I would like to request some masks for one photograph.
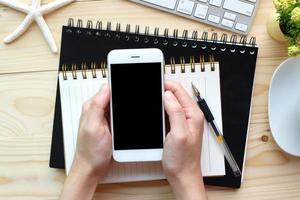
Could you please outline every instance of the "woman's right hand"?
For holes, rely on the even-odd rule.
[[[170,132],[167,134],[164,149],[162,163],[164,171],[169,182],[177,199],[207,199],[203,182],[200,159],[201,153],[202,140],[204,121],[204,117],[196,102],[190,97],[180,84],[166,80],[165,86],[166,92],[165,91],[164,101],[165,109],[169,118],[170,128]]]

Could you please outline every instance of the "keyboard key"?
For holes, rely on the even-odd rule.
[[[214,23],[217,23],[218,24],[220,20],[220,17],[213,15],[210,14],[208,17],[208,21],[210,21]]]
[[[235,29],[245,32],[247,31],[248,27],[247,25],[241,23],[237,23],[235,26]]]
[[[142,1],[154,4],[165,8],[172,9],[172,10],[176,8],[175,7],[177,0],[142,0]]]
[[[184,13],[190,15],[191,15],[193,10],[194,6],[195,3],[193,1],[189,0],[180,0],[178,4],[177,10],[182,13]]]
[[[226,12],[225,11],[224,18],[235,21],[236,17],[236,14],[228,13],[230,12]]]
[[[209,2],[210,4],[215,6],[220,7],[223,0],[210,0]]]
[[[223,8],[239,13],[247,16],[251,16],[253,12],[254,8],[254,6],[248,3],[243,2],[238,0],[225,0],[223,7]]]
[[[208,6],[200,4],[198,4],[195,11],[194,16],[202,19],[205,19],[207,14],[208,8]]]
[[[223,19],[221,23],[222,25],[227,27],[232,28],[234,23],[235,22],[225,19]]]

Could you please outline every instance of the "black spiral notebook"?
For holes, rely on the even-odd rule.
[[[121,25],[117,24],[113,28],[111,22],[104,24],[99,20],[94,27],[92,21],[88,21],[84,28],[82,20],[78,20],[75,26],[74,20],[70,19],[67,26],[63,26],[59,71],[67,70],[71,71],[75,71],[74,66],[83,66],[84,70],[104,67],[99,61],[106,60],[108,52],[113,49],[136,48],[158,48],[162,50],[164,54],[166,64],[171,64],[171,62],[180,63],[182,59],[189,60],[192,56],[195,62],[201,62],[201,59],[210,60],[212,55],[215,60],[219,61],[221,94],[223,134],[240,168],[244,167],[245,150],[248,132],[253,85],[257,55],[258,51],[255,38],[251,37],[249,40],[244,36],[239,37],[235,35],[228,36],[226,33],[219,36],[215,33],[210,34],[206,32],[199,33],[195,31],[189,36],[188,30],[183,30],[180,35],[177,29],[171,32],[168,28],[161,31],[157,27],[151,32],[149,27],[145,27],[145,30],[140,30],[140,26],[135,26],[133,31],[130,25],[126,25],[125,30],[121,31]],[[58,81],[54,118],[53,132],[50,159],[50,167],[55,168],[65,168],[64,156],[63,136],[61,108],[59,84]],[[226,164],[226,175],[222,177],[212,177],[204,178],[205,184],[230,187],[239,188],[241,184],[242,178],[235,178],[227,162]]]

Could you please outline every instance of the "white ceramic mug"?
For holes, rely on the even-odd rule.
[[[270,85],[269,96],[269,102],[268,107],[270,126],[273,137],[277,144],[286,152],[292,155],[300,157],[300,90],[300,58],[290,58],[281,63],[280,65],[275,71]]]
[[[296,114],[295,115],[297,118],[300,124],[300,93],[298,99],[296,102],[295,110]],[[299,129],[299,133],[300,135],[300,131]]]

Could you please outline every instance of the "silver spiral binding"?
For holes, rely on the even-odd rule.
[[[83,21],[80,19],[78,19],[77,22],[77,28],[82,28],[83,26]],[[76,33],[79,34],[81,34],[81,30],[79,29],[77,29]]]
[[[150,39],[149,41],[149,26],[146,26],[145,28],[144,39],[144,43],[149,43]]]
[[[70,27],[74,27],[74,19],[73,18],[69,18],[68,21],[68,26]]]
[[[87,28],[90,29],[94,28],[93,27],[93,22],[90,20],[88,20],[87,24]],[[86,34],[88,35],[92,35],[92,34],[91,30],[87,30]]]
[[[207,42],[208,40],[208,33],[207,32],[203,32],[201,38],[202,41]],[[202,44],[201,47],[204,51],[207,47],[205,44]]]
[[[67,64],[63,64],[61,69],[64,81],[68,79],[67,72],[71,73],[73,79],[76,80],[78,79],[78,73],[81,73],[83,79],[87,79],[87,71],[90,71],[92,75],[93,78],[97,78],[98,76],[99,71],[101,72],[101,76],[104,78],[108,77],[107,76],[107,65],[105,61],[103,61],[99,63],[99,64],[95,62],[91,62],[89,67],[86,62],[81,63],[79,68],[77,64],[71,64],[69,67]]]
[[[227,50],[226,49],[225,45],[227,41],[227,34],[222,34],[220,41],[221,41],[221,43],[225,46],[223,46],[219,49],[223,52]]]
[[[183,46],[181,47],[185,47],[183,48],[187,47],[188,43],[187,44],[188,36],[188,30],[184,30],[182,33],[182,37],[184,40],[181,45]]]
[[[164,46],[168,45],[169,41],[168,43],[169,35],[168,36],[169,32],[169,29],[166,28],[164,31],[164,34],[163,45],[166,45]]]
[[[130,36],[128,35],[130,32],[130,24],[127,24],[126,27],[125,31],[126,35],[125,36],[125,40],[128,41],[130,40]]]
[[[154,35],[155,37],[153,42],[154,44],[158,44],[158,42],[159,42],[157,38],[159,37],[159,28],[157,27],[155,27],[154,31]]]
[[[191,46],[193,48],[197,48],[198,44],[197,46],[198,32],[197,31],[193,31],[192,36],[192,37],[193,42]]]
[[[176,41],[178,38],[178,29],[174,29],[173,32],[173,38],[175,39],[172,43],[172,44],[175,48],[178,44],[178,42]]]
[[[139,42],[140,38],[139,36],[140,32],[140,31],[139,27],[140,28],[137,24],[135,27],[135,31],[134,42]]]
[[[134,32],[131,32],[131,27],[128,23],[124,32],[125,33],[124,40],[128,41],[131,40],[138,43],[138,42],[149,43],[150,41],[149,36],[154,36],[153,43],[156,45],[161,41],[164,46],[171,45],[175,47],[179,45],[177,38],[185,40],[181,42],[181,47],[186,47],[197,48],[198,46],[197,41],[209,42],[213,44],[210,45],[210,50],[214,51],[217,50],[217,46],[214,43],[230,44],[234,46],[237,45],[238,36],[232,34],[228,41],[228,34],[222,34],[219,40],[217,33],[212,33],[210,39],[208,32],[203,32],[201,36],[202,37],[198,37],[198,32],[194,30],[191,37],[188,36],[188,30],[183,30],[181,38],[179,34],[178,28],[173,30],[173,37],[169,37],[169,29],[165,28],[161,36],[158,26],[154,28],[153,34],[150,34],[150,30],[149,25],[145,27],[144,35],[140,33],[140,26],[136,24]],[[121,36],[121,24],[117,22],[115,30],[112,30],[112,23],[107,21],[106,26],[106,32],[104,36],[109,37],[113,36],[117,40],[119,40]],[[241,36],[239,42],[240,46],[245,46],[256,47],[256,37],[251,37],[248,43],[246,36]],[[83,22],[81,19],[78,19],[76,25],[77,28],[76,33],[80,35],[82,31],[85,31],[89,35],[93,33],[91,30],[83,30]],[[95,28],[95,34],[99,36],[101,35],[102,26],[103,22],[97,20]],[[75,23],[73,18],[68,19],[68,27],[75,27]],[[93,24],[91,20],[88,20],[86,26],[87,29],[93,29]],[[208,48],[207,44],[204,43],[199,47],[204,50]],[[219,50],[223,52],[227,50],[225,46],[221,46]],[[229,51],[233,53],[236,52],[236,48],[231,47]],[[246,53],[246,48],[245,49],[241,49],[238,51],[242,54]],[[255,54],[256,50],[251,49],[249,52],[251,55]],[[66,29],[67,33],[72,33],[72,29]],[[159,37],[162,37],[162,40],[159,40]],[[132,39],[130,34],[133,34]],[[172,39],[172,42],[169,40]]]
[[[111,31],[112,30],[111,27],[111,25],[112,27],[111,22],[107,22],[106,29],[106,31]],[[110,38],[111,37],[111,33],[109,32],[108,32],[104,34],[104,36]]]
[[[97,21],[95,29],[96,29],[96,35],[99,36],[101,35],[100,31],[102,30],[102,22],[101,21]]]
[[[215,51],[217,48],[215,44],[216,44],[218,40],[218,36],[217,33],[213,33],[211,37],[211,42],[212,40],[213,44],[211,48],[211,50]]]
[[[118,40],[119,40],[121,36],[120,35],[119,33],[121,32],[121,24],[119,23],[117,23],[116,28],[116,32],[117,32],[114,36],[115,39]]]
[[[230,42],[232,45],[236,45],[237,41],[237,36],[235,35],[231,35]],[[230,51],[232,53],[236,52],[235,51],[235,48],[231,48]]]
[[[178,65],[180,65],[180,71],[181,73],[185,73],[186,71],[186,66],[189,64],[191,68],[191,72],[194,73],[196,70],[196,65],[195,58],[194,56],[190,56],[189,59],[189,63],[187,63],[184,56],[180,56]],[[209,63],[211,72],[212,71],[215,71],[215,60],[213,55],[210,55],[209,57],[209,61],[207,62],[205,61],[205,57],[202,55],[201,54],[199,61],[200,70],[201,72],[205,72],[206,71],[205,64],[208,63]],[[166,66],[165,67],[164,71],[166,71],[166,67],[170,67],[171,69],[171,73],[174,74],[176,73],[176,65],[175,57],[171,57],[170,60],[170,64]]]

